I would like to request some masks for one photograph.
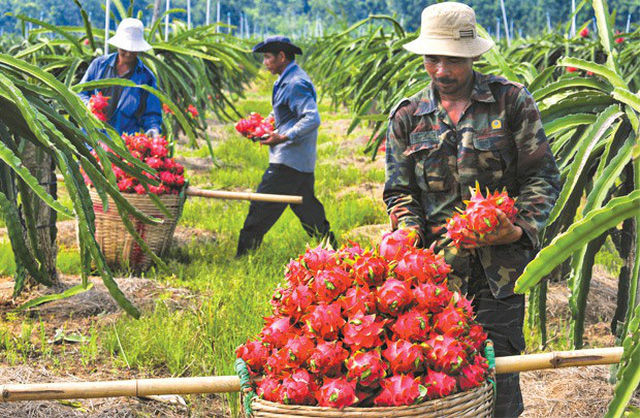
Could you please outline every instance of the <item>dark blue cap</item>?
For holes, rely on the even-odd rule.
[[[261,53],[270,52],[276,49],[288,50],[296,54],[302,55],[302,50],[297,46],[293,44],[289,38],[281,35],[277,35],[268,37],[263,41],[258,44],[253,48],[253,52]]]

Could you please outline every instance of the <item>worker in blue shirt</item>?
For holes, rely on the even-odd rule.
[[[259,143],[269,146],[269,165],[257,190],[258,193],[295,195],[303,196],[303,203],[289,206],[299,219],[308,235],[322,239],[326,237],[333,246],[337,246],[322,204],[314,195],[314,171],[316,159],[316,144],[320,120],[315,89],[309,77],[295,62],[295,54],[302,54],[301,49],[284,36],[273,36],[267,38],[253,48],[253,52],[263,53],[263,63],[269,72],[280,75],[273,87],[272,102],[276,131]],[[249,250],[258,248],[264,236],[282,214],[288,204],[282,203],[252,201],[239,238],[236,257],[244,256]]]
[[[115,36],[111,37],[107,42],[117,48],[117,52],[94,59],[90,64],[81,81],[82,83],[90,81],[111,78],[119,78],[128,79],[139,85],[145,84],[157,89],[157,84],[155,76],[142,62],[138,57],[138,53],[151,49],[151,45],[144,40],[144,29],[141,20],[126,17],[118,26]],[[108,106],[105,110],[106,120],[119,134],[143,132],[151,136],[160,135],[162,123],[161,103],[156,96],[143,89],[134,87],[112,86],[102,89],[87,90],[79,93],[84,103],[88,105],[90,96],[100,91],[105,96],[109,97]]]

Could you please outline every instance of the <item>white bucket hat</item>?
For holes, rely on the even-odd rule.
[[[139,19],[131,18],[125,18],[120,23],[117,28],[115,36],[108,39],[108,43],[120,49],[132,52],[141,52],[146,51],[152,48],[152,46],[144,40],[144,29],[143,24]]]
[[[472,8],[464,4],[455,2],[446,2],[432,5],[425,8],[421,15],[421,30],[418,38],[404,45],[404,48],[413,53],[423,55],[438,55],[470,58],[479,56],[494,46],[494,42],[477,36],[475,12]]]

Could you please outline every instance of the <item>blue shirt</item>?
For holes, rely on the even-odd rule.
[[[107,121],[119,134],[126,133],[145,132],[150,129],[155,129],[161,133],[162,121],[161,104],[159,99],[154,95],[142,89],[134,87],[123,87],[119,96],[118,101]],[[115,68],[117,52],[104,56],[98,57],[92,61],[80,83],[113,77],[116,73]],[[157,84],[155,76],[138,58],[136,66],[128,78],[138,85],[145,84],[157,89]],[[113,92],[117,89],[96,89],[83,91],[78,94],[85,104],[89,103],[90,96],[101,90],[104,95],[107,90]]]
[[[317,106],[317,97],[315,89],[309,77],[293,60],[285,69],[273,86],[272,103],[276,127],[279,133],[288,137],[287,141],[270,147],[269,156],[269,162],[286,165],[299,171],[309,173],[314,171],[316,158],[316,145],[320,118]]]

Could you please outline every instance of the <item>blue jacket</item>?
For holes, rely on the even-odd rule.
[[[273,86],[272,102],[276,128],[280,134],[286,135],[289,139],[282,143],[270,147],[269,162],[283,164],[300,171],[309,173],[314,171],[316,158],[316,144],[320,119],[317,106],[315,89],[309,77],[295,62],[291,62],[285,69]]]
[[[161,104],[158,98],[142,89],[131,87],[124,87],[116,108],[111,118],[107,121],[119,134],[126,133],[145,132],[152,128],[161,133],[162,121]],[[99,57],[92,61],[80,83],[103,79],[109,66],[114,66],[118,52]],[[139,85],[145,84],[157,89],[157,83],[154,75],[138,58],[136,66],[130,80]],[[95,89],[80,92],[79,95],[85,104],[88,104],[91,95],[96,94],[99,90]],[[142,110],[140,105],[144,98],[145,106]]]

